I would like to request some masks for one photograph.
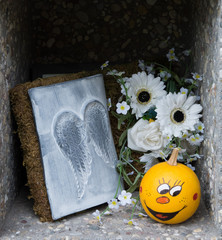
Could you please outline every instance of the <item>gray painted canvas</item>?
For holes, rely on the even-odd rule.
[[[37,132],[39,139],[43,166],[46,186],[53,219],[55,220],[67,215],[101,204],[106,202],[114,197],[118,183],[118,175],[115,168],[117,157],[113,141],[107,109],[107,103],[102,75],[98,74],[93,76],[42,87],[33,88],[29,90]]]

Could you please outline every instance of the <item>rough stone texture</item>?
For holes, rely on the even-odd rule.
[[[212,223],[210,218],[202,203],[194,216],[183,223],[175,225],[167,225],[156,222],[147,216],[139,217],[139,210],[136,208],[133,219],[137,225],[129,225],[124,223],[124,219],[129,221],[132,211],[132,205],[120,206],[119,210],[111,215],[102,216],[101,223],[91,214],[97,209],[101,212],[106,208],[107,204],[101,205],[76,214],[71,215],[53,223],[47,222],[43,223],[39,221],[38,217],[33,214],[31,202],[26,199],[26,192],[22,190],[22,194],[17,198],[13,207],[6,220],[5,225],[1,233],[1,240],[13,240],[11,239],[22,240],[28,239],[35,240],[90,240],[94,239],[99,240],[196,240],[220,240],[222,239]]]
[[[183,47],[188,49],[190,42],[190,35],[188,34],[190,29],[189,21],[190,7],[189,1],[183,0],[151,1],[138,1],[126,0],[118,2],[114,0],[106,0],[102,1],[96,0],[80,0],[72,2],[52,0],[47,2],[43,0],[32,0],[33,32],[33,60],[37,63],[42,63],[46,64],[53,63],[93,63],[97,62],[102,63],[107,60],[117,63],[128,62],[135,60],[147,58],[158,59],[167,53],[169,48],[174,47],[179,48]]]
[[[194,63],[193,67],[198,73],[203,74],[203,83],[200,90],[201,94],[201,99],[203,107],[203,119],[205,126],[205,139],[202,150],[204,157],[199,163],[198,167],[201,180],[204,200],[207,207],[210,211],[212,217],[216,225],[222,230],[221,222],[222,222],[222,169],[222,155],[221,140],[222,136],[221,125],[221,108],[222,104],[221,93],[222,90],[221,85],[222,75],[220,75],[221,63],[221,59],[222,55],[220,50],[222,46],[221,35],[221,1],[218,0],[212,1],[195,1],[193,6],[194,26],[193,31],[194,39],[194,43],[193,47],[194,51]]]
[[[18,144],[16,144],[16,140],[13,133],[13,122],[11,118],[9,97],[8,90],[19,82],[23,82],[27,80],[29,68],[29,49],[27,20],[28,14],[28,0],[13,1],[0,1],[0,80],[0,94],[1,98],[0,105],[0,169],[0,229],[4,221],[6,214],[12,203],[18,190],[18,179],[22,177],[20,174],[22,165],[19,161],[19,157]]]

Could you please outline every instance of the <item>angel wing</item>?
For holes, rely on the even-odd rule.
[[[110,125],[108,116],[107,111],[103,105],[97,101],[95,101],[90,103],[86,106],[85,113],[85,120],[87,132],[89,139],[88,139],[93,146],[98,156],[100,156],[104,161],[106,163],[110,166],[114,168],[115,167],[115,163],[117,158],[110,130]]]
[[[84,123],[78,116],[72,112],[66,111],[57,116],[54,127],[54,136],[59,147],[62,153],[68,161],[73,171],[76,182],[77,188],[77,194],[79,199],[84,195],[85,187],[88,181],[88,178],[91,174],[91,165],[92,159],[87,145],[87,141],[85,128]]]

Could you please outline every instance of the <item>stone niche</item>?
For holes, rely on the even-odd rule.
[[[0,60],[0,76],[1,92],[0,115],[1,122],[0,151],[0,228],[4,222],[5,217],[14,199],[20,188],[25,182],[25,174],[23,170],[18,138],[14,132],[15,128],[13,119],[11,115],[8,91],[18,83],[29,81],[37,77],[41,69],[68,71],[77,71],[97,68],[108,59],[111,63],[126,63],[140,59],[151,59],[157,61],[161,60],[170,48],[174,47],[179,50],[191,49],[193,54],[191,64],[193,70],[204,75],[203,83],[200,90],[203,109],[203,119],[205,126],[205,141],[201,150],[204,157],[197,163],[197,173],[201,182],[205,204],[211,215],[215,225],[222,229],[222,178],[221,141],[222,137],[221,126],[221,83],[222,75],[220,50],[222,41],[221,30],[221,0],[201,0],[196,1],[186,0],[154,0],[138,1],[126,0],[118,2],[113,0],[79,0],[75,1],[55,0],[46,1],[42,0],[0,0]]]

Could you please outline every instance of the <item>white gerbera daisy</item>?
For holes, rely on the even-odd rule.
[[[152,74],[147,75],[145,71],[134,74],[133,74],[129,81],[128,90],[128,94],[130,98],[131,96],[131,106],[133,115],[135,113],[137,119],[143,115],[149,108],[155,105],[158,99],[162,98],[161,97],[166,95],[166,91],[164,89],[165,87],[163,82],[161,82],[159,77],[155,78]]]
[[[160,131],[161,129],[164,135],[173,135],[176,137],[182,137],[183,132],[189,130],[194,131],[195,129],[194,125],[199,122],[199,118],[202,117],[200,113],[203,107],[199,104],[195,104],[196,97],[190,96],[188,98],[186,94],[177,93],[170,93],[158,101],[156,105],[157,120],[160,124]]]

